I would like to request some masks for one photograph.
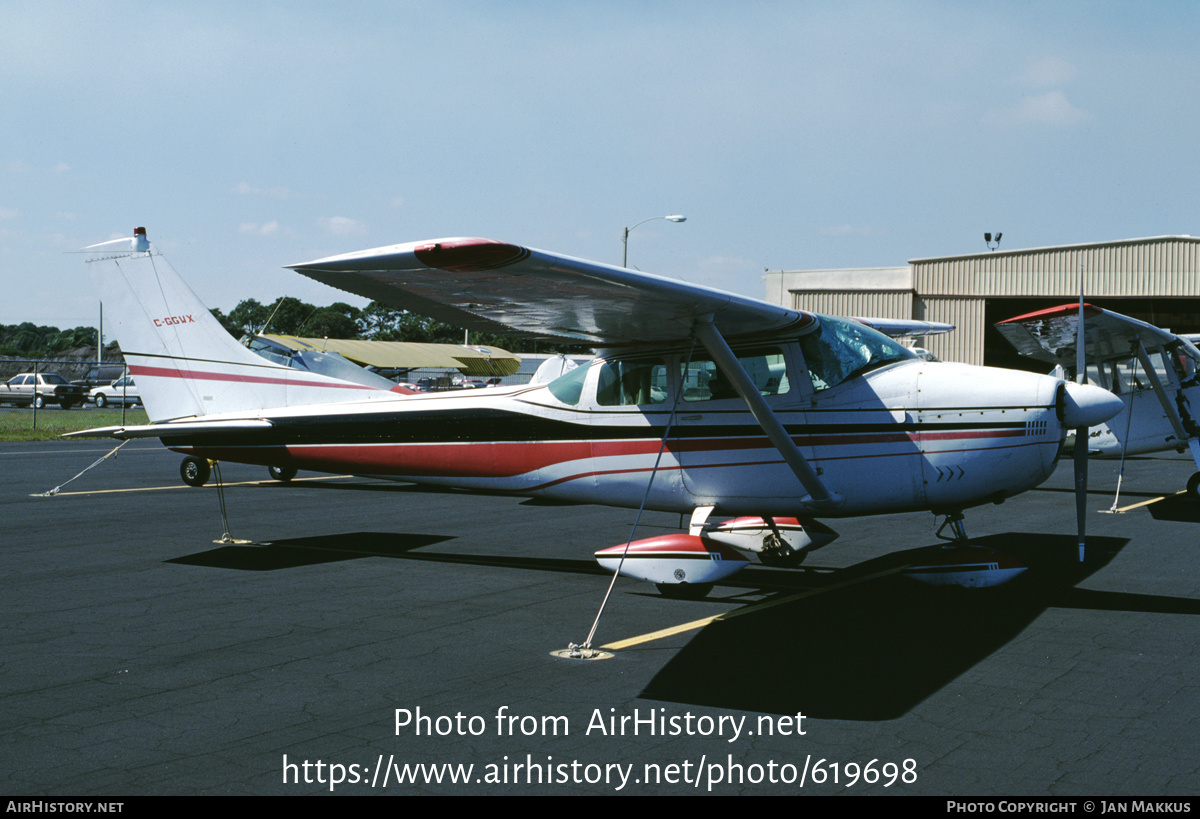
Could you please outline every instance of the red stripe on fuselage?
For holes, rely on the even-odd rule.
[[[131,365],[129,371],[131,375],[136,376],[190,379],[209,381],[220,381],[238,383],[249,383],[306,387],[324,387],[340,389],[379,391],[372,387],[346,382],[331,381],[325,382],[305,381],[294,377],[290,378],[243,375],[203,371]]]
[[[218,460],[278,465],[285,448],[286,458],[298,467],[323,471],[415,477],[478,478],[501,479],[529,475],[554,466],[593,459],[656,455],[662,443],[654,439],[632,439],[628,440],[459,443],[298,444],[237,447],[194,447],[186,450]],[[837,453],[838,446],[914,442],[918,439],[975,441],[1023,436],[1024,430],[1001,430],[934,433],[890,433],[813,436],[826,451],[819,452],[816,461],[918,454],[916,450],[901,452]],[[678,455],[754,450],[775,450],[765,437],[690,439],[672,442],[666,451]],[[650,470],[650,466],[592,471],[555,479],[539,488],[583,477]],[[684,463],[682,468],[765,465],[783,462],[779,458],[731,463]],[[796,438],[798,444],[809,445],[808,439]],[[1031,441],[1028,445],[1049,443]]]

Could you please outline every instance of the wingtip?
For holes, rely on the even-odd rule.
[[[298,271],[350,271],[390,265],[404,266],[415,261],[424,267],[455,271],[479,271],[499,268],[520,262],[529,257],[531,252],[528,248],[498,240],[474,237],[449,237],[380,247],[331,256],[311,261],[285,265],[286,269]]]

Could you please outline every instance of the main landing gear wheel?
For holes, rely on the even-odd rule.
[[[1200,472],[1196,472],[1188,479],[1187,486],[1187,494],[1193,499],[1200,499]]]
[[[695,600],[704,599],[712,590],[715,584],[709,583],[693,584],[689,583],[659,583],[655,585],[662,595],[670,599]]]
[[[205,459],[190,456],[183,459],[180,466],[181,477],[185,484],[195,487],[201,487],[207,482],[211,474],[211,464]]]
[[[269,466],[268,470],[272,479],[282,482],[289,482],[297,475],[297,469],[290,466]]]

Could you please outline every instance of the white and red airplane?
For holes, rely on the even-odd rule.
[[[1096,425],[1119,411],[1122,403],[1107,390],[1031,373],[921,360],[892,339],[855,321],[802,312],[687,283],[486,239],[454,238],[389,246],[290,266],[303,274],[344,290],[476,330],[531,333],[606,348],[594,361],[543,386],[402,396],[275,365],[244,349],[226,333],[138,230],[135,236],[87,248],[103,298],[152,424],[90,430],[83,435],[159,439],[195,467],[209,459],[268,465],[284,478],[299,469],[387,476],[418,482],[553,499],[692,514],[690,532],[638,541],[597,556],[669,593],[706,593],[711,584],[747,564],[742,552],[756,553],[767,564],[792,566],[837,535],[815,519],[925,510],[946,518],[956,545],[966,547],[963,510],[1010,497],[1040,484],[1055,470],[1067,429]],[[990,554],[921,569],[925,578],[978,586],[1006,579],[1014,572]]]
[[[1121,412],[1107,422],[1092,426],[1085,447],[1090,454],[1111,458],[1160,451],[1189,449],[1196,466],[1200,470],[1200,354],[1193,336],[1179,335],[1139,320],[1106,309],[1084,304],[1084,358],[1090,382],[1108,389],[1123,400]],[[996,329],[1023,355],[1072,373],[1077,367],[1079,307],[1074,303],[1018,316],[995,324]],[[1195,472],[1188,480],[1187,489],[1192,497],[1200,496],[1200,471]]]

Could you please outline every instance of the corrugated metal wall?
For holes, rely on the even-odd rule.
[[[956,331],[926,338],[924,346],[943,361],[955,361],[973,364],[983,364],[984,334],[985,327],[984,318],[985,301],[979,298],[934,297],[918,299],[920,315],[914,316],[922,320],[950,323],[956,326]]]
[[[1083,267],[1085,294],[1094,297],[1139,297],[1200,294],[1200,239],[1185,237],[1166,237],[1117,243],[990,253],[962,257],[912,260],[915,290],[922,296],[955,295],[1014,297],[1035,296],[1058,297],[1078,294],[1081,263]]]
[[[1200,297],[1200,237],[1172,236],[1114,242],[1029,249],[952,257],[911,260],[913,291],[790,289],[791,305],[795,309],[849,316],[909,318],[953,323],[957,329],[952,334],[926,339],[926,346],[941,359],[983,364],[986,298],[1060,298],[1071,301],[1078,296],[1081,263],[1084,271],[1084,292],[1090,298]],[[786,273],[780,271],[780,288]]]
[[[912,291],[886,292],[842,291],[807,291],[800,293],[792,292],[792,309],[841,316],[854,316],[866,318],[911,318],[913,309],[913,295]]]

